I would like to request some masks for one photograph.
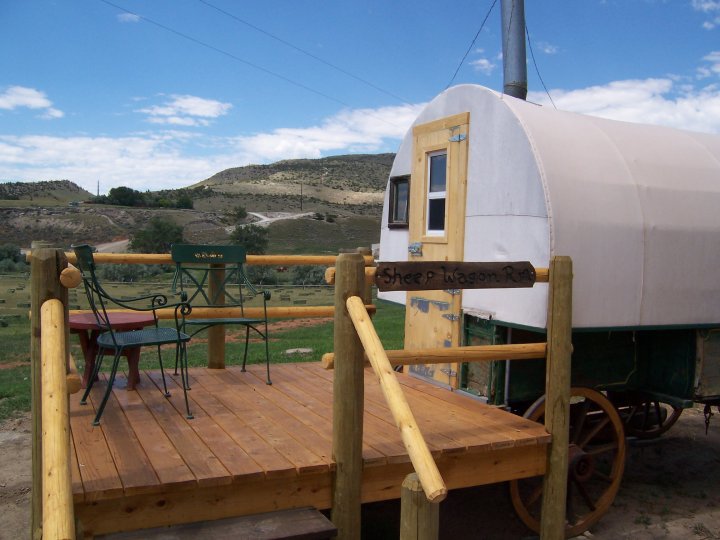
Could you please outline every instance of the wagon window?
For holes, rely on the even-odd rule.
[[[408,213],[409,185],[410,175],[390,177],[390,210],[388,224],[390,228],[407,228],[408,224]]]
[[[444,234],[445,226],[446,186],[447,174],[447,151],[444,150],[428,154],[428,181],[427,234],[432,235]]]

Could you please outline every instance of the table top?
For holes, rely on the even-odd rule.
[[[111,325],[114,329],[123,330],[135,329],[140,328],[154,324],[155,321],[152,312],[110,312],[108,315]],[[97,323],[95,316],[91,311],[87,313],[75,314],[69,314],[69,328],[75,330],[96,330],[101,328]]]

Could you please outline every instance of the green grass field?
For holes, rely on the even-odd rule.
[[[6,300],[0,307],[0,420],[30,410],[30,326],[28,316],[30,299],[28,277],[19,276],[0,276],[0,300]],[[270,321],[277,324],[270,331],[270,348],[271,364],[302,361],[318,361],[324,353],[333,351],[333,326],[331,321],[296,327],[276,321]],[[404,332],[404,307],[376,300],[377,312],[373,319],[380,337],[386,349],[402,348]],[[270,288],[273,293],[270,306],[333,305],[333,291],[332,287],[300,287],[281,286]],[[244,345],[244,332],[241,328],[226,327],[226,365],[241,364]],[[168,292],[170,285],[167,279],[147,283],[110,285],[115,294],[130,296],[147,292]],[[205,332],[201,332],[191,340],[189,348],[189,362],[191,366],[207,365],[207,344]],[[265,362],[263,342],[252,340],[249,350],[249,363]],[[86,308],[82,289],[70,290],[69,301],[71,309]],[[156,353],[149,349],[141,355],[141,368],[158,368]],[[71,350],[79,369],[83,369],[82,354],[77,337],[71,334]],[[287,354],[288,349],[313,349],[309,354]],[[106,357],[104,368],[108,368],[110,363]],[[166,354],[166,362],[170,360],[171,354]]]

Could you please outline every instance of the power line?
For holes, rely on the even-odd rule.
[[[497,2],[497,0],[493,0],[492,4],[488,10],[484,19],[480,27],[467,50],[462,58],[455,71],[450,81],[447,85],[445,89],[449,88],[451,86],[464,62],[484,27],[493,9]]]
[[[533,63],[538,77],[553,107],[557,110],[557,106],[555,104],[548,90],[540,73],[535,57],[532,46],[529,30],[526,23],[525,27],[528,45]]]
[[[331,101],[351,109],[355,107],[337,98],[280,74],[237,56],[229,52],[158,22],[154,20],[131,11],[108,0],[99,0],[102,2],[119,10],[129,14],[135,17],[201,46],[209,49],[258,70]],[[399,127],[388,120],[381,117],[366,113],[371,117],[383,122],[394,127]]]
[[[404,104],[407,104],[407,100],[391,92],[384,89],[365,79],[350,72],[345,69],[330,62],[306,50],[247,21],[205,0],[197,0],[201,3],[206,5],[246,26],[271,38],[333,69],[366,85],[399,101]]]

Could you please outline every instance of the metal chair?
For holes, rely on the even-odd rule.
[[[261,337],[265,345],[267,384],[272,384],[270,380],[267,311],[267,301],[272,297],[269,291],[256,289],[250,282],[243,269],[246,258],[246,251],[242,246],[232,245],[208,245],[172,244],[171,255],[176,268],[173,284],[173,290],[187,295],[187,301],[195,308],[227,308],[240,315],[214,318],[185,319],[183,329],[189,326],[199,327],[189,335],[193,336],[203,329],[218,325],[243,325],[246,330],[242,371],[245,371],[251,329]],[[263,317],[246,317],[244,303],[247,292],[254,296],[261,295],[263,311]]]
[[[192,419],[187,394],[189,387],[189,379],[187,373],[187,342],[192,338],[182,331],[185,319],[192,309],[187,302],[169,304],[165,295],[157,294],[128,298],[117,298],[108,293],[98,280],[92,247],[85,244],[71,246],[77,258],[77,266],[81,270],[83,282],[89,304],[95,316],[97,324],[102,330],[97,339],[98,351],[94,369],[80,403],[85,404],[101,366],[102,360],[106,354],[113,354],[113,361],[106,391],[92,425],[98,425],[112,389],[120,359],[125,349],[146,346],[156,346],[163,384],[164,396],[169,397],[162,361],[161,345],[175,344],[176,366],[179,361],[181,368],[181,377],[188,420]],[[113,328],[108,312],[109,307],[117,307],[145,313],[151,312],[156,325],[137,330],[119,331]],[[174,310],[175,328],[159,326],[157,312],[161,308]]]

